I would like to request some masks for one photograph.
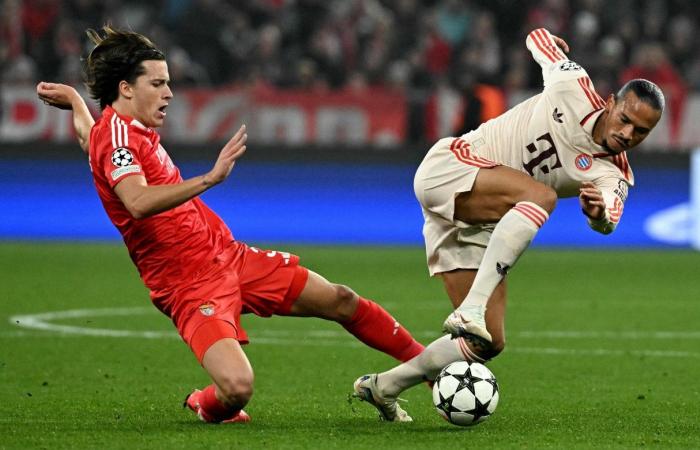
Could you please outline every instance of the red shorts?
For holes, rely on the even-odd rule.
[[[201,269],[188,282],[184,282],[168,295],[152,299],[156,307],[171,318],[182,338],[192,350],[200,363],[207,349],[214,343],[223,338],[233,338],[243,344],[248,343],[247,334],[240,324],[240,313],[251,313],[265,317],[288,314],[294,302],[299,296],[308,278],[308,269],[298,265],[300,257],[283,252],[260,250],[235,241],[209,266]]]

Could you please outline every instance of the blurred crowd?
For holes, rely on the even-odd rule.
[[[376,85],[405,92],[414,99],[445,84],[460,92],[474,92],[474,86],[496,86],[501,93],[540,88],[542,75],[523,44],[528,31],[540,26],[567,40],[571,48],[570,58],[586,68],[603,97],[628,78],[645,77],[660,84],[669,98],[681,101],[688,90],[700,90],[700,52],[695,48],[700,12],[697,0],[249,0],[155,0],[151,1],[83,0],[0,0],[0,79],[7,83],[33,83],[39,79],[60,80],[77,84],[81,79],[81,59],[91,47],[84,31],[107,23],[144,33],[166,52],[174,86],[265,85],[313,90],[358,89]]]

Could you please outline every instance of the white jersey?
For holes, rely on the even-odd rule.
[[[581,181],[592,181],[602,192],[606,205],[606,217],[599,221],[589,221],[591,227],[604,233],[612,232],[621,216],[629,187],[634,184],[634,178],[625,153],[614,155],[607,152],[593,141],[592,131],[597,118],[602,114],[605,103],[595,91],[591,81],[582,67],[566,58],[554,42],[550,33],[544,29],[537,29],[527,36],[526,45],[542,68],[544,83],[543,92],[517,105],[502,115],[484,123],[476,130],[462,137],[469,136],[473,143],[472,147],[480,157],[524,172],[555,190],[560,198],[578,196]],[[485,146],[473,141],[475,135],[483,139]]]

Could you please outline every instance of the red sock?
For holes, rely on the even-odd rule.
[[[408,331],[395,320],[388,312],[375,302],[360,297],[357,309],[350,321],[342,324],[344,328],[365,344],[373,348],[388,354],[398,360],[404,362],[409,360],[421,353],[424,348],[419,342],[415,341]]]
[[[199,399],[199,403],[202,415],[207,422],[220,422],[223,420],[231,418],[238,410],[229,407],[220,402],[216,397],[215,392],[215,386],[212,384],[202,390]]]

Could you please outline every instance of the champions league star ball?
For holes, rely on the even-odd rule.
[[[444,368],[437,377],[433,386],[433,402],[439,414],[452,424],[460,426],[470,426],[482,422],[494,412],[499,400],[499,390],[497,382],[492,372],[485,366],[479,363],[463,361],[459,361],[450,364]]]

